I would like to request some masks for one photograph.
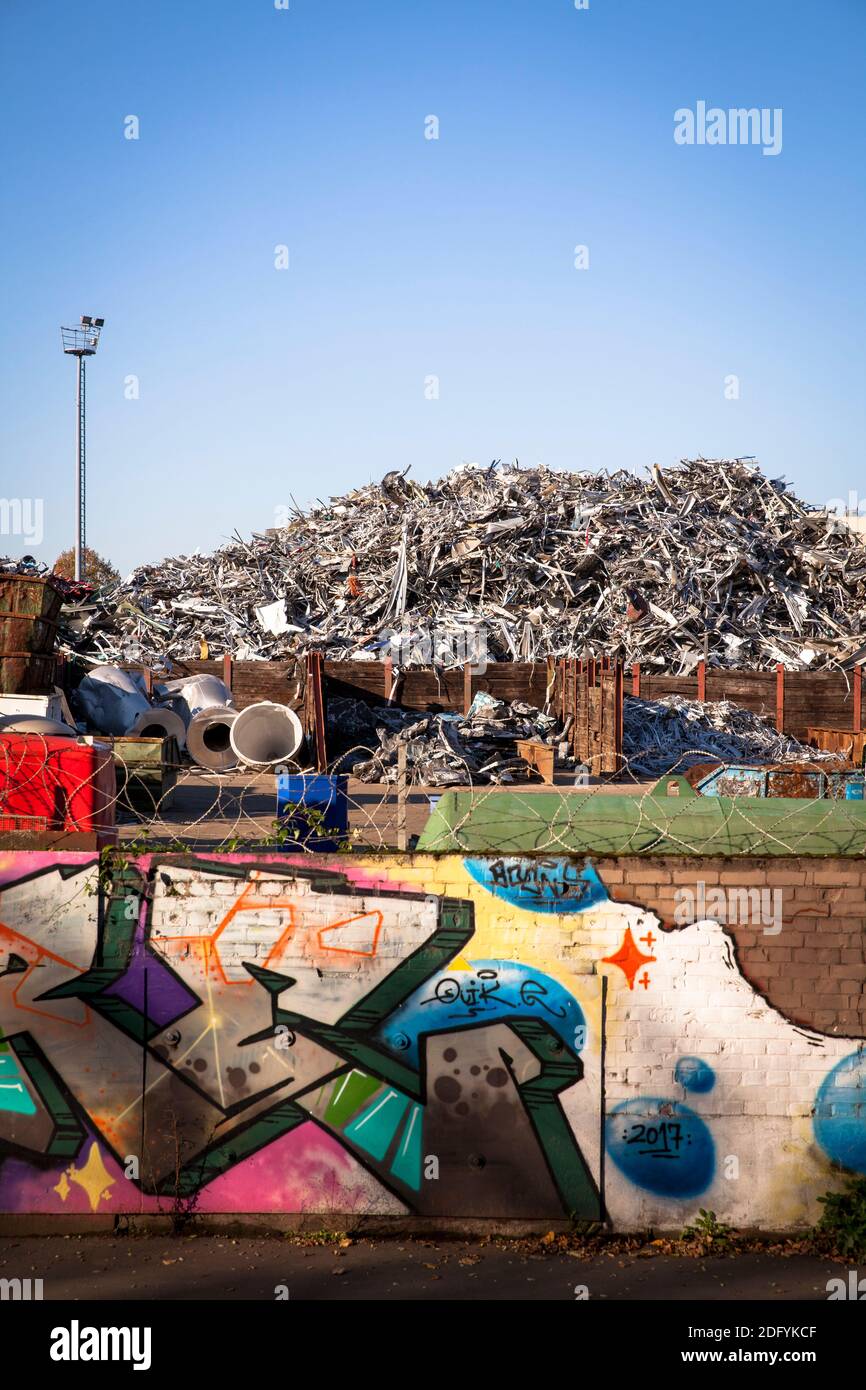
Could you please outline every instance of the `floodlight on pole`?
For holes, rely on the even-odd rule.
[[[78,327],[60,327],[64,354],[77,357],[76,459],[75,507],[76,515],[74,578],[78,581],[82,580],[85,552],[85,358],[95,355],[104,319],[82,314]]]

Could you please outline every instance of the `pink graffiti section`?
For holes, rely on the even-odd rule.
[[[39,1169],[19,1157],[7,1157],[0,1168],[0,1210],[10,1213],[40,1212],[61,1215],[91,1214],[97,1215],[197,1213],[272,1213],[293,1214],[333,1212],[360,1215],[402,1215],[407,1208],[379,1184],[338,1141],[311,1121],[269,1145],[202,1189],[190,1202],[146,1195],[92,1132],[75,1159]]]

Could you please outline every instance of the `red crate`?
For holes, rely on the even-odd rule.
[[[51,823],[47,817],[33,816],[16,816],[0,814],[0,832],[18,832],[43,833],[56,830],[56,826]]]
[[[0,734],[0,829],[26,829],[93,833],[107,831],[115,826],[116,783],[111,749],[81,743],[71,738],[42,736],[37,734]]]

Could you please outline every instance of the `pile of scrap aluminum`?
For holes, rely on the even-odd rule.
[[[375,707],[349,697],[332,697],[328,702],[329,744],[337,740],[349,746],[334,762],[334,771],[347,772],[366,782],[395,783],[398,778],[398,750],[406,749],[406,776],[408,785],[448,786],[521,782],[532,775],[529,765],[515,753],[517,739],[530,739],[558,746],[564,763],[568,761],[567,732],[558,719],[520,701],[508,704],[479,693],[466,715],[444,713],[428,714],[391,706]]]
[[[765,719],[728,701],[712,702],[691,701],[681,696],[671,695],[655,701],[625,696],[623,715],[623,753],[627,771],[638,777],[656,777],[713,760],[722,763],[757,763],[815,762],[841,763],[836,754],[818,752],[779,732]]]
[[[230,652],[237,659],[273,659],[317,649],[330,658],[377,659],[400,633],[397,665],[457,665],[470,658],[483,634],[488,662],[602,654],[684,675],[705,656],[710,667],[818,669],[866,656],[866,550],[839,518],[799,501],[784,482],[741,460],[697,460],[647,474],[554,472],[544,467],[462,465],[440,481],[419,485],[400,472],[291,517],[287,526],[244,540],[238,536],[211,555],[194,554],[139,568],[123,583],[66,609],[60,651],[83,651],[98,660],[140,662],[166,670],[174,662]]]

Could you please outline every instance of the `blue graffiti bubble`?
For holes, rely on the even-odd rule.
[[[679,1058],[675,1070],[675,1081],[687,1091],[703,1094],[709,1092],[715,1084],[715,1074],[711,1066],[702,1059],[694,1056]]]
[[[819,1089],[816,1101],[813,1123],[816,1138],[821,1147],[833,1161],[854,1172],[866,1173],[866,1056],[861,1050],[841,1060],[826,1076]]]
[[[607,1149],[614,1163],[629,1180],[641,1187],[660,1196],[680,1199],[694,1197],[704,1192],[711,1183],[715,1170],[715,1147],[708,1125],[683,1103],[659,1098],[639,1098],[618,1103],[608,1115],[605,1128]]]
[[[391,1015],[379,1031],[378,1037],[389,1050],[417,1064],[419,1060],[418,1040],[421,1034],[448,1031],[490,1022],[507,1021],[527,1017],[543,1019],[564,1044],[577,1053],[586,1045],[587,1027],[582,1009],[572,995],[555,979],[518,962],[490,959],[467,963],[469,968],[450,967],[439,972],[421,986]]]
[[[581,912],[607,900],[609,896],[595,869],[589,865],[581,868],[571,860],[564,858],[489,857],[464,859],[465,867],[473,879],[494,895],[514,906],[534,912],[567,914]]]

